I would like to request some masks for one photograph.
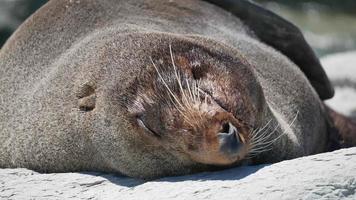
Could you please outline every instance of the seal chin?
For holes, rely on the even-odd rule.
[[[234,141],[228,141],[224,138],[219,147],[216,151],[210,151],[209,153],[203,152],[195,153],[191,154],[191,158],[195,161],[199,163],[213,165],[232,165],[238,162],[244,158],[245,152],[244,148],[244,144],[237,144],[240,142]]]

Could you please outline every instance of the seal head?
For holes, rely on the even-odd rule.
[[[203,48],[192,48],[186,51],[179,43],[180,52],[173,52],[172,46],[169,46],[169,54],[165,55],[161,53],[149,58],[151,65],[147,67],[147,71],[141,74],[137,79],[137,83],[131,91],[136,91],[131,96],[133,97],[127,108],[134,118],[136,123],[146,137],[155,144],[180,153],[199,163],[214,165],[231,165],[243,159],[247,155],[250,148],[250,137],[256,122],[256,112],[262,107],[252,97],[261,96],[260,90],[249,90],[249,86],[255,80],[252,73],[246,69],[247,64],[227,56],[215,55]]]

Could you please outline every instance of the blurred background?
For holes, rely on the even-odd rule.
[[[319,56],[321,56],[332,53],[356,50],[356,0],[276,0],[272,1],[268,0],[255,0],[265,7],[277,13],[295,24],[302,29],[304,35],[309,43],[315,50]]]
[[[331,53],[349,51],[356,49],[356,0],[272,0],[254,0],[265,7],[275,12],[294,23],[302,29],[307,40],[315,50],[320,57]],[[0,0],[0,47],[17,27],[30,15],[37,9],[44,4],[47,0]]]

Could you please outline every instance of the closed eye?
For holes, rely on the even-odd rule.
[[[223,104],[220,100],[213,97],[211,93],[211,92],[203,90],[202,88],[201,91],[210,96],[212,100],[213,99],[216,103],[216,104],[220,106],[224,111],[229,112],[230,112]]]
[[[141,127],[147,132],[151,134],[156,137],[160,138],[162,136],[160,135],[151,129],[147,127],[143,121],[139,116],[137,119],[137,121],[139,126]]]

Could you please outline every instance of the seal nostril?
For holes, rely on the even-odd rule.
[[[224,124],[223,122],[222,129],[219,131],[222,133],[229,133],[230,128],[230,124],[226,122]]]
[[[242,146],[242,145],[236,133],[220,133],[219,136],[220,152],[227,155],[233,156],[237,154]]]
[[[228,155],[232,156],[237,155],[240,149],[243,145],[242,141],[239,134],[237,133],[237,129],[230,123],[225,123],[222,125],[222,129],[221,131],[218,135],[220,147],[220,151],[225,154]]]

